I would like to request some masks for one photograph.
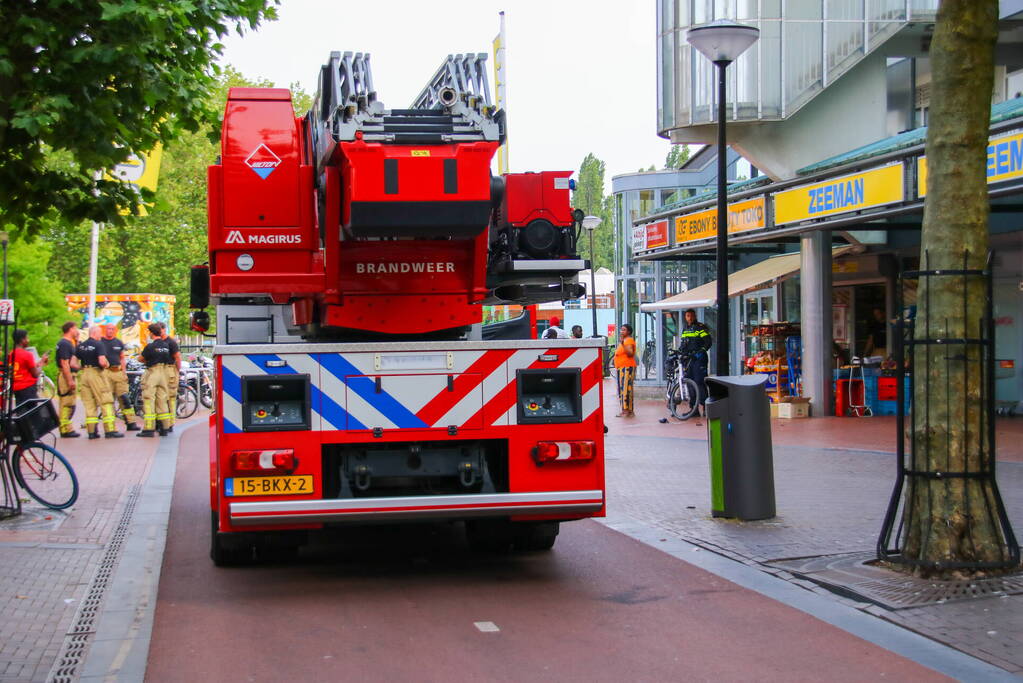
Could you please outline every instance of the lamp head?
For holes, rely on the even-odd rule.
[[[603,220],[599,217],[590,215],[592,216],[586,216],[582,221],[582,227],[587,230],[593,230],[600,226]]]
[[[686,41],[715,64],[727,64],[731,63],[756,42],[759,36],[759,29],[755,27],[737,23],[726,19],[718,19],[710,23],[690,28],[686,34]]]

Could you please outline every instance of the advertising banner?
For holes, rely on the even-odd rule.
[[[678,244],[715,237],[717,233],[717,209],[713,208],[675,218],[675,242]],[[740,233],[765,227],[765,201],[762,196],[753,199],[730,203],[727,207],[729,234]]]
[[[902,162],[885,166],[775,193],[774,197],[775,225],[781,225],[805,220],[822,218],[903,201],[904,197],[904,175]]]

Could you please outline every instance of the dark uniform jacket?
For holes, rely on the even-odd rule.
[[[120,368],[122,355],[124,348],[124,342],[120,339],[115,337],[111,339],[103,338],[101,341],[103,342],[107,359],[111,368]]]
[[[88,338],[84,341],[80,342],[77,346],[75,353],[79,360],[82,367],[101,367],[99,357],[106,355],[106,348],[102,339],[98,340]]]
[[[144,362],[147,367],[151,367],[164,364],[170,364],[174,362],[170,347],[164,339],[154,339],[148,343],[143,350],[141,355]]]
[[[680,336],[681,338],[680,350],[685,354],[693,356],[702,356],[708,351],[712,343],[712,337],[709,328],[702,322],[697,321],[690,325],[686,325],[683,329]]]

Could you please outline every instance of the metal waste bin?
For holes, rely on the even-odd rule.
[[[766,377],[762,375],[707,377],[705,381],[708,393],[706,408],[712,491],[712,516],[753,520],[770,518],[776,515],[769,401],[764,388]]]

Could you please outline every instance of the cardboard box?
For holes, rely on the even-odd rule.
[[[774,402],[770,402],[770,418],[779,418],[779,408],[782,404]]]
[[[784,419],[809,418],[809,399],[801,398],[795,398],[788,402],[776,404],[778,408],[778,417]]]

